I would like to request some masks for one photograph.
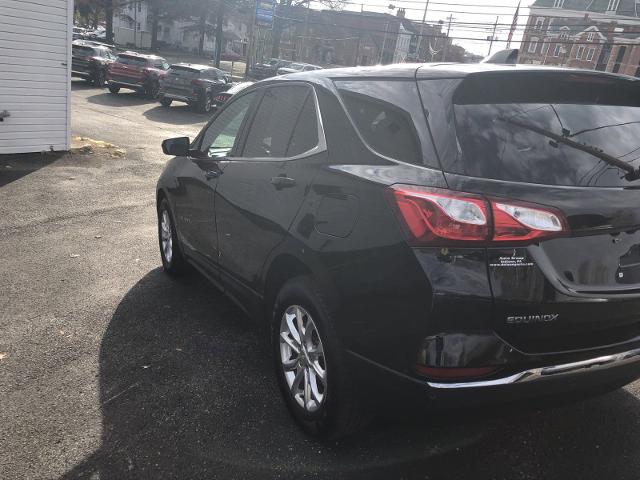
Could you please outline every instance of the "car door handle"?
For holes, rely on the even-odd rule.
[[[220,171],[210,170],[204,172],[204,175],[207,180],[209,180],[217,178],[221,175],[222,172]]]
[[[281,190],[279,189],[294,187],[296,183],[295,179],[282,175],[271,178],[271,183],[276,189]]]

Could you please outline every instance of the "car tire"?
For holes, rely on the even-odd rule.
[[[172,103],[172,99],[169,99],[164,98],[160,99],[160,104],[165,107],[170,107]]]
[[[156,81],[152,81],[145,89],[145,94],[147,98],[155,100],[158,96],[160,88],[159,83]]]
[[[164,271],[170,275],[174,276],[183,273],[185,269],[185,261],[180,248],[177,236],[175,225],[169,204],[166,198],[161,200],[157,210],[158,214],[158,237],[161,256]]]
[[[104,70],[99,70],[94,74],[93,79],[93,85],[99,88],[104,88],[106,82],[106,78]]]
[[[114,94],[118,94],[120,90],[120,87],[111,85],[109,85],[108,89],[110,93]]]
[[[315,437],[326,440],[344,437],[364,427],[371,418],[371,408],[358,393],[353,375],[345,360],[345,355],[335,331],[331,315],[323,295],[311,277],[301,276],[288,281],[280,290],[274,303],[271,328],[271,340],[279,386],[289,411],[304,431]],[[302,342],[297,341],[294,330],[304,330]],[[296,354],[296,346],[302,353]]]
[[[212,111],[213,107],[213,103],[211,95],[209,93],[205,93],[205,96],[200,100],[199,105],[199,110],[203,113],[209,113]]]

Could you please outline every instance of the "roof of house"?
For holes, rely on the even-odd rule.
[[[531,6],[531,8],[548,8],[555,11],[560,10],[568,10],[589,12],[598,13],[609,13],[607,9],[609,5],[609,0],[565,0],[562,7],[554,8],[554,0],[536,0]],[[616,15],[636,17],[640,17],[640,0],[620,0],[614,13]]]

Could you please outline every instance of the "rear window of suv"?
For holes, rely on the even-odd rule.
[[[74,45],[72,48],[72,55],[75,56],[93,56],[98,52],[91,47],[85,46],[80,46]]]
[[[445,170],[464,175],[510,181],[552,185],[613,187],[626,186],[637,180],[632,172],[640,168],[640,81],[589,74],[529,73],[514,75],[481,75],[464,80],[453,96],[458,152],[454,161],[445,166]]]
[[[168,75],[173,77],[180,78],[185,78],[192,79],[200,77],[200,70],[195,69],[187,67],[179,66],[172,66],[168,71]]]

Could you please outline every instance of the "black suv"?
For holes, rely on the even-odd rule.
[[[172,65],[166,73],[161,78],[158,99],[163,106],[170,106],[173,101],[185,102],[190,105],[197,106],[200,111],[208,113],[212,110],[214,103],[214,98],[217,94],[226,90],[231,86],[231,77],[225,72],[219,69],[203,65],[181,63]]]
[[[408,391],[427,406],[515,399],[519,397],[617,388],[640,376],[640,80],[602,73],[537,67],[443,64],[328,70],[296,74],[253,85],[232,98],[191,143],[185,138],[164,141],[164,152],[173,155],[158,183],[157,201],[162,262],[168,274],[192,264],[252,316],[269,324],[280,388],[293,415],[306,430],[321,436],[338,436],[360,426],[367,416],[367,407],[386,387],[397,395]]]
[[[73,41],[72,48],[72,77],[78,77],[86,80],[96,86],[101,88],[105,86],[106,80],[106,75],[108,67],[116,58],[112,50],[106,46],[92,44],[81,40]]]

